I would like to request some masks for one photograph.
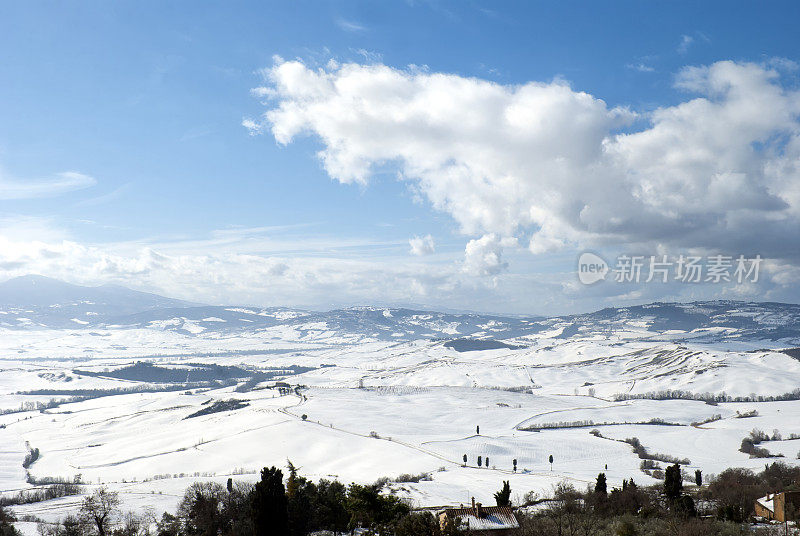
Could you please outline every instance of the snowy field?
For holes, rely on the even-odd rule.
[[[637,395],[668,389],[738,396],[790,393],[800,384],[800,361],[774,350],[776,343],[686,343],[652,339],[652,332],[636,329],[579,337],[561,337],[559,328],[504,340],[513,348],[459,352],[436,339],[395,341],[358,333],[345,333],[319,322],[231,331],[175,330],[169,322],[134,328],[5,330],[0,339],[0,411],[0,489],[5,495],[32,488],[22,463],[31,448],[39,449],[40,456],[26,471],[35,479],[80,477],[89,492],[100,484],[119,492],[125,509],[156,513],[174,510],[187,485],[196,480],[256,479],[261,467],[294,463],[305,476],[366,483],[403,474],[428,474],[418,482],[392,482],[388,487],[419,506],[459,505],[473,497],[486,503],[506,479],[519,499],[530,490],[545,495],[562,479],[584,488],[603,470],[613,486],[630,477],[643,485],[657,482],[638,468],[641,461],[623,439],[637,437],[650,452],[689,459],[688,472],[699,468],[707,476],[732,466],[760,469],[765,462],[737,451],[741,441],[754,427],[788,439],[760,445],[796,464],[800,440],[787,438],[800,432],[800,401],[709,404],[690,400],[615,400],[615,394]],[[113,377],[114,371],[140,361],[175,368],[212,364],[236,366],[254,372],[300,366],[300,373],[287,372],[236,390],[246,379],[236,379],[224,387],[163,390],[97,397],[36,411],[31,405],[99,389],[166,389],[170,384]],[[69,497],[13,508],[18,516],[32,515],[50,522],[78,509],[81,497]],[[234,398],[247,406],[191,417],[194,413]],[[272,388],[277,380],[292,385],[287,391]],[[490,465],[476,468],[478,455]],[[205,323],[222,323],[220,318],[206,317]],[[31,390],[48,390],[43,394],[21,394]],[[755,409],[756,417],[738,418]]]

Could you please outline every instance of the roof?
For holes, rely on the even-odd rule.
[[[447,509],[442,513],[451,519],[459,518],[461,527],[474,531],[506,529],[518,528],[519,524],[510,507],[481,507],[483,515],[481,517],[477,517],[475,509],[467,507],[468,508],[457,508]]]
[[[774,503],[773,499],[775,494],[769,494],[765,496],[757,499],[757,503],[765,508],[770,511],[774,513]]]

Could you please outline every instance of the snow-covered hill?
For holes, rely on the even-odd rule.
[[[620,308],[611,308],[585,314],[563,316],[523,318],[481,314],[460,314],[398,308],[357,307],[317,312],[282,307],[214,306],[199,305],[115,286],[83,287],[39,276],[23,276],[0,284],[0,327],[11,329],[69,328],[93,330],[99,328],[171,330],[191,334],[214,332],[244,332],[280,326],[300,331],[326,331],[349,339],[354,337],[390,341],[406,341],[422,339],[489,339],[502,340],[548,333],[557,338],[564,339],[622,336],[659,341],[719,342],[724,341],[770,341],[769,346],[800,341],[800,304],[719,301],[684,303],[658,303]]]
[[[0,493],[29,488],[36,478],[81,476],[120,491],[128,508],[173,509],[184,488],[193,480],[253,479],[263,465],[284,465],[288,457],[310,477],[365,482],[406,473],[428,473],[429,479],[389,486],[419,505],[457,504],[475,496],[488,502],[502,480],[510,480],[515,493],[546,490],[564,478],[582,487],[603,469],[612,486],[631,476],[643,484],[656,481],[640,469],[641,460],[623,440],[637,436],[650,451],[687,460],[688,467],[713,474],[729,466],[762,467],[764,462],[737,450],[752,428],[780,432],[784,439],[766,442],[763,447],[794,464],[800,430],[800,360],[794,347],[800,346],[800,306],[774,303],[710,302],[682,304],[661,303],[549,318],[521,318],[368,307],[319,312],[282,308],[196,305],[109,287],[78,287],[40,278],[24,278],[0,287]],[[77,509],[78,497],[15,507],[16,512],[51,519]],[[41,457],[26,470],[21,464],[29,448],[39,448]],[[491,457],[490,467],[475,468],[476,456]],[[513,474],[511,460],[518,459],[521,471]],[[552,453],[557,460],[551,473],[547,457]]]
[[[0,327],[15,328],[59,328],[94,325],[106,321],[110,317],[169,307],[184,307],[192,305],[188,302],[167,298],[153,294],[135,291],[121,286],[109,285],[90,287],[75,285],[38,275],[29,275],[16,278],[0,283]]]

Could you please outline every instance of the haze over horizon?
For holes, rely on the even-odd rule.
[[[727,9],[724,3],[619,6],[611,10],[595,5],[424,2],[366,3],[354,1],[275,5],[243,2],[242,9],[180,3],[158,7],[136,3],[60,5],[12,2],[0,6],[0,46],[10,52],[0,74],[0,280],[33,273],[83,285],[118,284],[134,289],[201,303],[283,306],[320,310],[366,305],[550,316],[660,301],[734,300],[800,303],[800,99],[796,28],[800,7],[789,1]],[[713,281],[647,280],[647,262],[666,257],[673,268],[684,255],[710,260],[716,256],[762,258],[759,277]],[[592,250],[613,269],[620,255],[642,256],[643,281],[580,283],[576,273],[579,254]]]

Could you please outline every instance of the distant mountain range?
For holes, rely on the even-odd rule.
[[[47,327],[56,328],[92,325],[106,321],[109,317],[139,313],[145,311],[174,307],[188,307],[196,304],[179,300],[167,298],[154,294],[136,291],[118,285],[106,285],[94,287],[81,286],[38,275],[27,275],[0,283],[0,325],[14,327]]]
[[[506,340],[542,333],[559,338],[607,337],[624,333],[634,334],[637,339],[704,342],[729,341],[785,341],[787,345],[800,345],[800,305],[793,304],[722,301],[683,303],[660,303],[602,310],[591,313],[544,318],[540,317],[520,318],[478,314],[461,314],[396,308],[358,307],[319,312],[277,307],[266,308],[246,306],[208,306],[136,291],[115,285],[92,287],[74,285],[46,277],[30,275],[0,283],[0,328],[21,329],[142,328],[172,330],[194,335],[210,332],[252,331],[279,326],[287,326],[300,332],[321,329],[344,336],[398,341],[436,338],[452,340],[465,339]]]

